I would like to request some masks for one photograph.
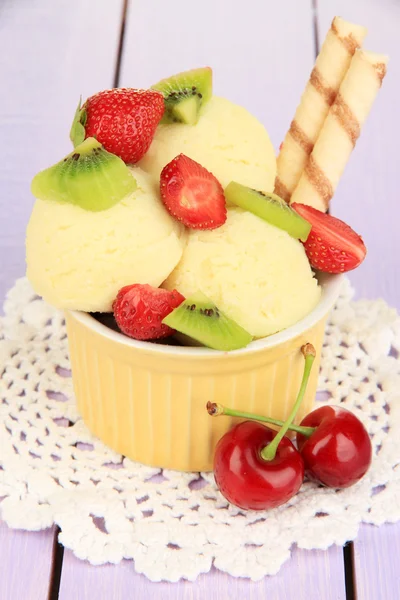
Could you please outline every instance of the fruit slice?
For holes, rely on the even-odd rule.
[[[32,194],[39,199],[73,204],[90,211],[101,211],[112,207],[128,194],[135,190],[137,186],[135,178],[121,159],[105,150],[100,143],[93,138],[87,138],[60,162],[38,173],[34,178],[31,185]]]
[[[165,105],[165,111],[161,123],[183,123],[193,125],[197,123],[199,116],[200,110],[212,96],[212,70],[208,67],[186,71],[162,80],[151,88],[163,93]]]
[[[225,196],[227,201],[240,207],[252,213],[273,225],[285,231],[293,237],[305,241],[310,233],[311,225],[291,208],[287,203],[274,193],[266,193],[257,191],[233,181],[225,188]]]
[[[366,256],[367,249],[361,237],[348,225],[339,219],[318,210],[312,207],[297,203],[292,203],[292,208],[311,223],[312,227],[310,234],[304,245],[306,253],[312,267],[321,271],[329,273],[343,273],[354,269],[359,266]]]
[[[246,347],[252,340],[252,336],[234,321],[221,312],[210,299],[201,292],[198,292],[189,298],[167,316],[163,319],[163,323],[176,330],[200,342],[206,346],[218,350],[228,351]]]
[[[121,331],[125,334],[135,339],[142,340],[150,340],[161,339],[169,336],[174,333],[173,329],[162,323],[162,319],[167,316],[170,312],[181,304],[186,299],[176,290],[170,291],[163,289],[153,287],[147,284],[133,284],[124,287],[120,290],[113,304],[113,310],[115,319]]]
[[[226,204],[223,189],[220,183],[210,172],[197,162],[184,155],[180,154],[163,168],[160,178],[160,191],[162,199],[169,213],[188,227],[194,229],[216,229],[225,223],[227,217]]]

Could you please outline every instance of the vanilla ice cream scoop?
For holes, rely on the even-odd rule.
[[[176,288],[187,298],[199,290],[210,298],[219,308],[255,337],[263,337],[280,331],[296,323],[314,309],[320,298],[321,290],[312,272],[302,244],[284,231],[266,222],[249,212],[233,208],[228,210],[227,222],[219,228],[211,231],[191,231],[181,261],[163,285],[168,289]]]
[[[185,234],[182,227],[166,211],[160,199],[158,189],[151,177],[138,168],[134,168],[133,173],[137,183],[137,189],[110,209],[99,212],[88,211],[75,205],[48,200],[36,200],[27,230],[26,248],[27,276],[36,292],[52,305],[64,309],[73,309],[91,312],[105,312],[111,310],[113,301],[121,287],[135,283],[147,283],[157,287],[165,280],[180,260],[184,245]]]
[[[213,96],[203,108],[197,125],[175,124],[159,125],[150,148],[140,163],[140,167],[149,173],[158,181],[162,170],[173,158],[182,153],[196,161],[209,170],[221,183],[224,188],[233,180],[255,189],[267,192],[273,190],[276,173],[276,159],[274,150],[267,132],[263,125],[244,108],[222,98]]]

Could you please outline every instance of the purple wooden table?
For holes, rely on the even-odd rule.
[[[276,148],[283,138],[315,58],[315,52],[335,14],[366,25],[370,30],[365,46],[370,50],[391,54],[389,74],[336,195],[333,211],[362,232],[370,252],[365,263],[351,278],[359,296],[382,297],[400,310],[400,283],[394,273],[400,251],[397,162],[397,149],[400,132],[396,100],[400,78],[400,47],[398,43],[400,4],[394,0],[288,0],[281,2],[226,0],[203,0],[200,4],[179,0],[173,2],[137,0],[92,1],[66,0],[2,0],[0,7],[0,71],[2,86],[0,98],[0,228],[0,297],[24,271],[24,232],[33,201],[28,190],[32,175],[70,150],[68,135],[70,121],[80,94],[84,97],[112,85],[145,87],[174,71],[210,64],[215,70],[215,92],[244,105],[266,124]],[[57,598],[71,600],[143,598],[224,600],[228,598],[320,600],[394,600],[399,597],[400,581],[398,558],[400,551],[400,525],[361,528],[357,541],[342,548],[308,552],[294,549],[292,558],[276,576],[257,583],[236,579],[215,570],[191,582],[153,584],[135,572],[133,563],[93,567],[58,546],[56,529],[33,533],[12,530],[0,523],[0,600],[40,600]]]

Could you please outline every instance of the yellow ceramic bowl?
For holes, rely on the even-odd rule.
[[[279,333],[253,342],[246,348],[228,353],[197,347],[176,347],[133,340],[104,326],[87,313],[68,311],[66,317],[73,381],[79,411],[90,430],[111,448],[135,461],[154,466],[185,471],[212,471],[214,449],[218,439],[238,420],[227,417],[211,418],[205,409],[207,401],[216,401],[234,408],[285,420],[295,399],[301,380],[304,362],[300,349],[304,343],[310,342],[316,347],[317,357],[305,399],[298,416],[297,422],[313,407],[326,318],[339,293],[341,276],[326,276],[321,281],[323,290],[321,299],[314,311],[297,324]]]

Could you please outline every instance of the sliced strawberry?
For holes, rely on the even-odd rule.
[[[227,216],[226,203],[222,186],[216,178],[204,167],[184,154],[180,154],[164,167],[160,177],[160,190],[163,201],[169,213],[186,226],[193,229],[216,229],[225,223]]]
[[[130,337],[140,340],[153,340],[167,337],[173,334],[174,330],[162,323],[162,320],[186,299],[176,290],[170,291],[153,287],[147,284],[133,284],[122,288],[119,292],[113,304],[113,310],[115,319],[121,331]]]
[[[294,203],[290,206],[313,226],[304,245],[306,253],[312,267],[321,271],[329,273],[343,273],[354,269],[359,266],[366,256],[367,249],[361,237],[348,225],[339,219],[304,204]]]

